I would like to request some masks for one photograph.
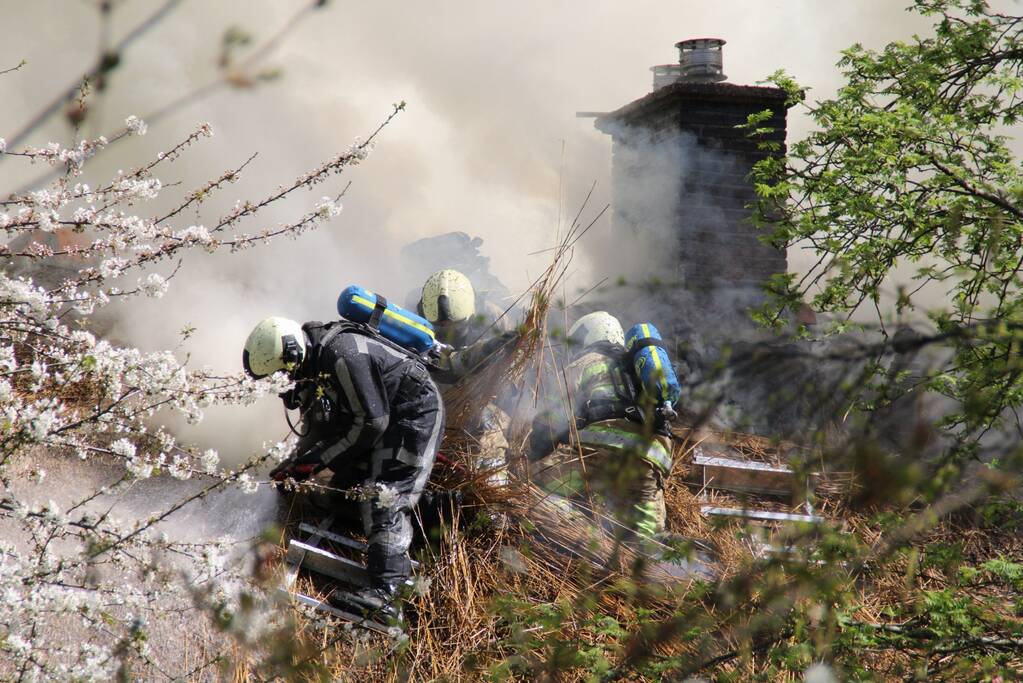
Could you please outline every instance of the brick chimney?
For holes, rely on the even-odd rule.
[[[653,66],[655,91],[612,112],[597,116],[595,126],[612,137],[612,229],[623,236],[623,245],[633,238],[660,245],[661,263],[652,263],[653,275],[680,287],[679,306],[694,306],[715,317],[729,312],[744,315],[745,309],[763,299],[760,286],[773,274],[787,271],[786,252],[760,242],[757,229],[748,221],[755,190],[748,177],[754,163],[768,155],[757,146],[764,139],[784,144],[786,127],[786,94],[778,88],[745,86],[724,82],[721,39],[698,39],[679,42],[680,64]],[[734,126],[745,123],[749,114],[770,110],[773,116],[763,124],[775,131],[756,140]]]

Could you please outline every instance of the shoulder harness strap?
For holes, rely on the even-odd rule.
[[[621,408],[615,408],[619,411],[635,404],[637,393],[635,387],[634,373],[632,369],[631,357],[620,345],[609,342],[599,342],[590,346],[588,350],[598,353],[608,359],[610,366],[610,375],[616,397],[622,404]]]
[[[348,320],[343,318],[337,321],[328,324],[331,328],[321,342],[321,346],[333,339],[337,334],[344,332],[360,334],[388,347],[425,366],[432,367],[433,365],[430,359],[424,355],[417,353],[398,344],[385,337],[373,323],[379,323],[387,304],[386,299],[378,296],[377,305],[368,323],[360,323]]]
[[[388,301],[384,296],[377,294],[375,306],[367,324],[374,331],[379,330],[379,325],[381,320],[388,305]]]
[[[628,365],[633,366],[636,355],[644,348],[651,347],[657,347],[663,349],[667,352],[669,351],[663,340],[651,338],[645,338],[636,341],[627,353]]]

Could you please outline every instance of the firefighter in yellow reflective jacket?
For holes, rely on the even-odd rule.
[[[530,445],[531,470],[534,480],[553,493],[608,509],[617,523],[642,536],[650,538],[663,531],[665,522],[664,480],[671,467],[671,442],[668,436],[654,433],[649,422],[644,423],[637,402],[636,388],[625,364],[624,333],[618,320],[606,312],[595,312],[582,317],[569,330],[569,342],[577,349],[575,358],[566,369],[570,398],[541,412],[534,422]]]
[[[418,307],[421,314],[434,326],[438,340],[450,347],[438,360],[439,369],[433,377],[443,393],[461,379],[477,371],[480,366],[515,334],[504,311],[490,301],[477,301],[477,295],[468,277],[456,270],[444,269],[433,274],[425,282]],[[511,422],[509,416],[500,406],[500,397],[484,407],[474,434],[480,448],[475,463],[477,470],[486,473],[486,481],[498,487],[508,482],[506,454],[508,447],[505,431]]]

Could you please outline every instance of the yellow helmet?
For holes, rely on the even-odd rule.
[[[475,313],[475,292],[469,279],[459,271],[451,269],[444,269],[433,274],[425,282],[422,292],[421,307],[423,316],[432,323],[445,322],[460,322],[470,319]]]
[[[247,373],[255,378],[264,377],[280,370],[290,369],[302,363],[305,353],[305,336],[300,324],[295,321],[280,317],[270,317],[257,324],[248,337],[243,352],[243,366]]]

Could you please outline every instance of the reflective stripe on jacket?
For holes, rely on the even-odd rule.
[[[671,471],[672,461],[670,450],[656,437],[648,437],[636,431],[634,427],[643,428],[623,420],[611,420],[592,424],[579,431],[579,440],[582,445],[624,454],[634,453],[666,474]]]

